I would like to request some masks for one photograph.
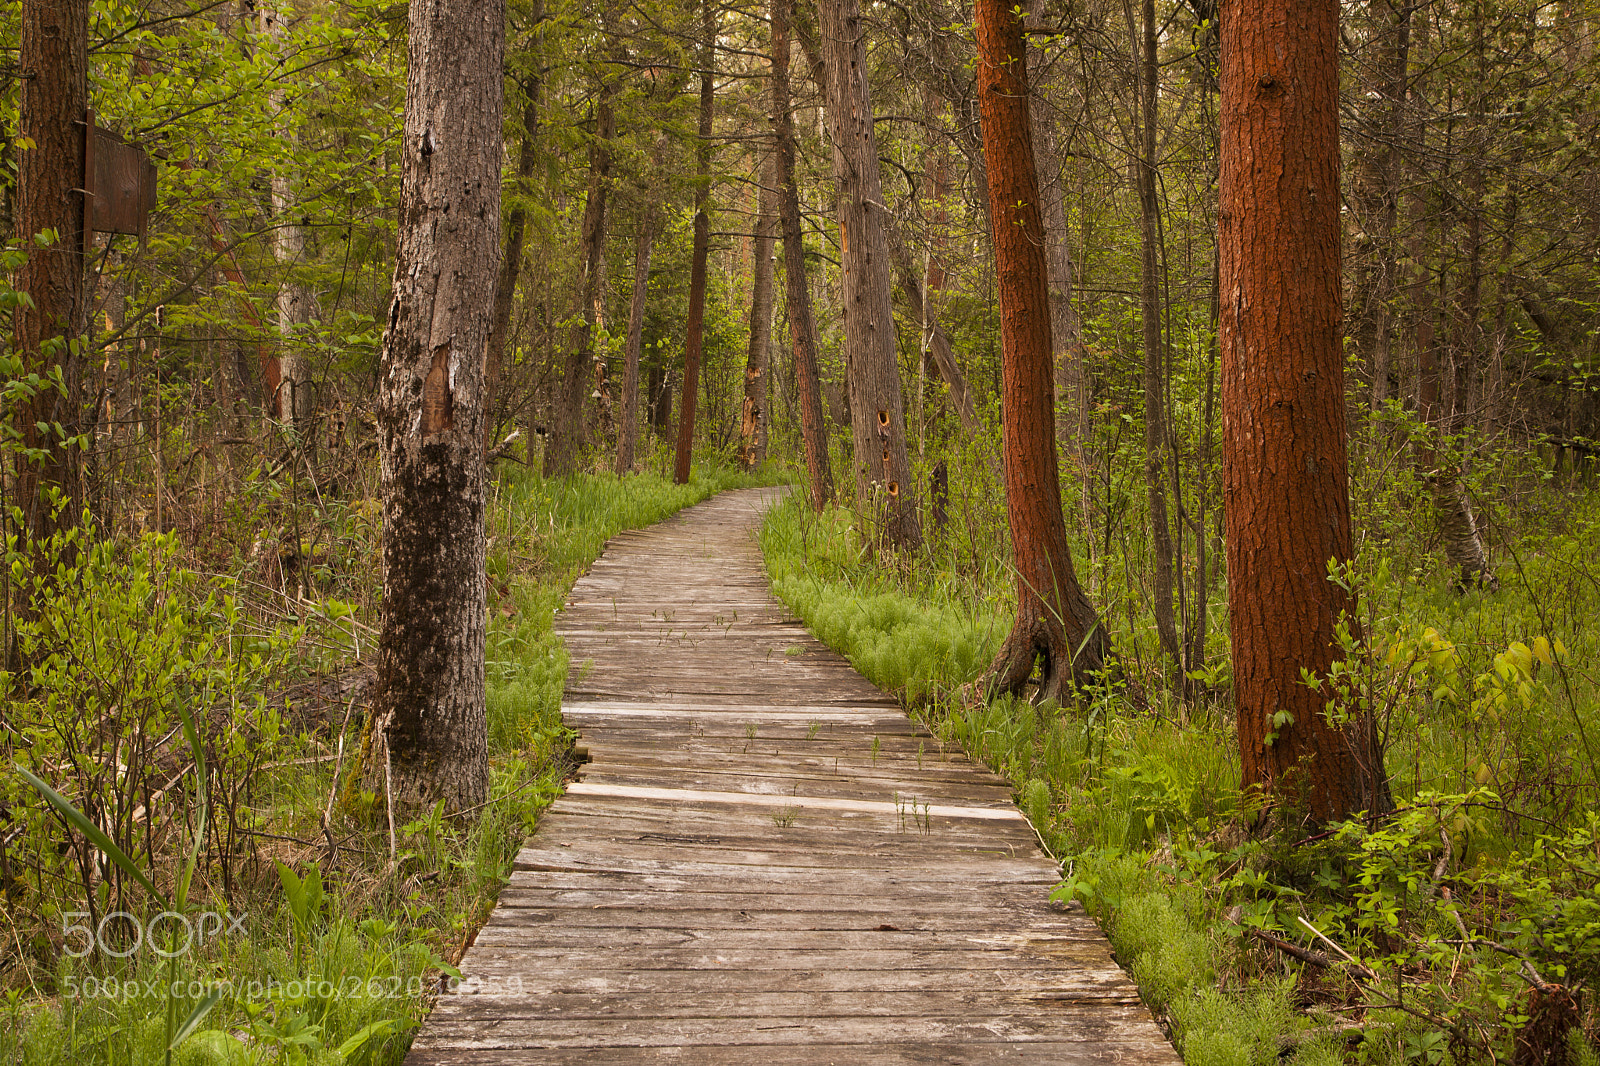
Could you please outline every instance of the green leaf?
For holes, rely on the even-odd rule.
[[[131,876],[135,878],[154,898],[165,903],[165,898],[134,860],[119,848],[108,836],[69,801],[57,793],[47,784],[16,762],[13,767],[53,806],[95,845]]]
[[[219,985],[204,999],[199,1002],[173,1035],[167,1047],[169,1052],[180,1046],[198,1027],[205,1017],[225,995],[225,986]]]
[[[368,1024],[341,1044],[334,1053],[341,1061],[348,1058],[372,1040],[380,1040],[411,1027],[412,1023],[397,1019],[382,1019]]]

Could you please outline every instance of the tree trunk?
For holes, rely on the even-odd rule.
[[[716,16],[709,0],[702,0],[703,27],[697,160],[697,176],[689,303],[686,329],[684,375],[680,391],[680,405],[675,457],[674,482],[685,485],[691,477],[693,442],[703,338],[704,310],[709,234],[708,206],[711,175],[715,68]]]
[[[1166,477],[1168,462],[1165,363],[1162,332],[1160,290],[1160,251],[1161,229],[1156,170],[1157,80],[1157,34],[1154,0],[1142,0],[1142,34],[1135,34],[1138,75],[1137,157],[1135,162],[1140,203],[1141,270],[1141,307],[1143,342],[1142,386],[1144,405],[1145,457],[1144,467],[1154,562],[1152,578],[1153,610],[1160,646],[1171,662],[1182,669],[1183,663],[1174,614],[1174,547],[1167,504]]]
[[[296,273],[302,268],[306,247],[306,229],[295,221],[297,203],[290,174],[279,172],[272,176],[271,193],[273,212],[278,222],[274,232],[274,252],[280,276],[277,298],[279,382],[267,406],[283,426],[309,451],[316,444],[311,428],[316,408],[309,363],[301,346],[305,340],[299,336],[315,317],[317,309],[313,291]],[[289,13],[268,5],[257,9],[262,30],[280,51],[286,38]],[[298,139],[298,132],[282,120],[276,132],[279,139],[292,144]],[[275,90],[273,104],[286,116],[282,89]]]
[[[1340,333],[1340,264],[1337,0],[1231,0],[1223,7],[1219,238],[1220,321],[1229,607],[1243,784],[1305,805],[1313,821],[1324,822],[1390,805],[1375,728],[1357,707],[1342,708],[1351,720],[1335,725],[1324,711],[1330,695],[1306,684],[1305,675],[1325,680],[1342,651],[1335,645],[1341,624],[1355,629],[1353,597],[1328,577],[1328,565],[1350,559],[1351,539]]]
[[[640,360],[642,345],[642,332],[647,302],[650,265],[656,226],[656,214],[653,204],[647,203],[642,206],[635,243],[635,268],[625,349],[625,360],[614,471],[619,475],[631,472],[635,459],[637,435]]]
[[[613,88],[608,79],[602,86],[596,106],[596,133],[589,152],[590,178],[581,232],[580,267],[581,318],[559,384],[543,466],[545,477],[569,474],[576,470],[585,438],[584,407],[592,389],[597,300],[601,285],[610,190],[611,142],[615,130],[612,100]]]
[[[1369,7],[1375,55],[1369,66],[1373,74],[1367,81],[1368,106],[1364,107],[1360,129],[1368,135],[1353,159],[1350,197],[1356,223],[1363,233],[1364,253],[1357,260],[1357,278],[1353,288],[1352,335],[1358,354],[1366,360],[1370,381],[1370,409],[1378,415],[1390,397],[1392,350],[1389,304],[1399,272],[1396,238],[1398,208],[1401,125],[1409,59],[1411,7],[1392,0],[1378,0]]]
[[[1035,168],[1039,178],[1041,203],[1045,232],[1057,411],[1056,426],[1058,443],[1068,457],[1070,467],[1079,478],[1087,475],[1084,451],[1087,445],[1090,398],[1082,324],[1073,296],[1075,274],[1062,183],[1059,176],[1060,158],[1054,119],[1036,114],[1034,146]]]
[[[777,228],[775,159],[770,159],[761,167],[758,217],[755,236],[752,243],[753,265],[753,288],[748,329],[749,344],[743,390],[740,459],[741,468],[747,471],[754,469],[765,460],[769,417],[765,402],[773,308],[773,244]]]
[[[530,195],[529,185],[537,160],[538,105],[542,82],[537,72],[522,87],[525,94],[521,139],[517,159],[515,185],[517,197],[510,212],[501,263],[495,286],[491,328],[486,359],[485,410],[484,428],[486,449],[496,431],[497,414],[496,403],[504,372],[504,357],[509,340],[511,317],[522,264],[527,222],[526,197]],[[536,0],[532,22],[536,25],[542,20],[542,0]],[[525,444],[530,450],[533,443],[530,438]]]
[[[371,780],[387,790],[396,809],[411,810],[442,800],[448,813],[472,814],[486,799],[488,781],[484,667],[486,620],[485,478],[483,441],[485,357],[493,318],[489,300],[499,264],[504,28],[504,0],[413,0],[410,9],[400,217],[393,295],[380,372],[378,411],[384,521],[383,552],[384,592],[372,728]]]
[[[982,446],[987,444],[987,433],[977,417],[971,388],[956,359],[948,337],[931,306],[932,292],[924,292],[918,280],[918,273],[897,227],[892,221],[885,229],[890,251],[906,299],[924,318],[927,350],[939,375],[947,384],[962,428],[970,440]],[[985,450],[985,458],[992,470],[998,471],[993,455]],[[936,272],[930,268],[930,276]]]
[[[83,416],[82,380],[83,354],[77,350],[87,327],[84,273],[86,206],[83,190],[86,141],[88,0],[24,0],[21,11],[18,64],[28,75],[20,79],[18,133],[34,146],[17,154],[16,240],[29,254],[17,278],[17,288],[32,298],[13,312],[13,327],[25,374],[49,375],[59,369],[64,392],[47,385],[18,406],[13,427],[20,435],[15,468],[14,502],[22,511],[21,533],[39,540],[76,525],[82,505],[82,482],[78,448],[69,441],[78,434]],[[39,244],[36,237],[47,230],[56,234],[53,243]],[[58,512],[49,499],[55,491],[62,495]]]
[[[818,368],[819,343],[805,266],[803,230],[794,171],[796,147],[790,106],[790,40],[791,0],[772,0],[770,7],[773,69],[772,110],[780,191],[779,218],[784,248],[786,305],[792,343],[803,443],[809,476],[811,505],[819,512],[831,501],[833,487]]]
[[[1018,579],[1018,613],[1013,627],[989,671],[988,691],[1019,694],[1040,663],[1039,699],[1061,699],[1071,694],[1072,683],[1086,683],[1106,665],[1111,650],[1107,634],[1077,582],[1066,537],[1053,426],[1051,329],[1043,228],[1029,124],[1026,67],[1020,16],[1002,0],[978,0],[974,8],[978,48],[977,79],[988,194],[993,219],[1003,346],[1003,430],[1007,508]]]
[[[835,176],[838,186],[845,361],[850,395],[854,471],[858,501],[866,508],[873,497],[872,485],[880,486],[885,500],[881,528],[885,543],[908,550],[921,544],[920,522],[912,490],[903,403],[897,363],[890,277],[892,266],[884,230],[887,224],[873,123],[864,30],[857,0],[820,0],[819,11],[825,66],[824,86]]]

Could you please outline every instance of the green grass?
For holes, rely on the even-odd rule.
[[[1136,711],[1115,691],[1091,692],[1074,708],[1004,699],[985,705],[975,684],[1010,623],[1011,595],[1002,565],[974,556],[962,566],[945,544],[885,561],[868,557],[845,510],[812,517],[793,502],[770,514],[761,539],[776,592],[825,640],[936,730],[1014,781],[1019,804],[1064,866],[1059,898],[1078,898],[1103,921],[1117,954],[1190,1063],[1468,1062],[1506,1058],[1532,1004],[1516,957],[1491,949],[1441,948],[1459,935],[1458,914],[1478,938],[1499,942],[1539,964],[1547,980],[1592,987],[1600,973],[1600,865],[1593,748],[1600,740],[1600,699],[1587,665],[1596,660],[1600,585],[1591,557],[1600,537],[1600,495],[1536,499],[1535,516],[1567,508],[1561,533],[1532,520],[1503,544],[1500,591],[1458,595],[1437,577],[1422,518],[1369,550],[1358,570],[1364,626],[1378,655],[1355,684],[1380,716],[1400,816],[1374,829],[1354,824],[1325,839],[1261,818],[1240,791],[1236,739],[1226,698],[1226,619],[1216,619],[1211,671],[1219,691],[1204,703],[1182,704],[1160,687],[1159,674],[1136,666],[1151,692],[1151,708]],[[1391,984],[1364,989],[1337,967],[1325,974],[1295,963],[1254,937],[1256,928],[1322,951],[1297,920],[1305,916]],[[1148,645],[1151,623],[1130,587],[1111,590],[1119,609],[1106,614],[1119,650]],[[1590,1061],[1597,1011],[1591,998],[1572,1038],[1574,1061]],[[1440,868],[1453,895],[1448,907],[1432,880]],[[966,535],[1003,545],[1003,529]]]
[[[197,882],[201,908],[241,915],[240,930],[195,945],[180,958],[180,1017],[217,982],[226,982],[225,996],[173,1058],[177,1063],[398,1063],[427,1004],[498,894],[516,852],[569,771],[570,740],[558,713],[568,658],[551,625],[572,583],[616,532],[656,522],[725,488],[764,482],[717,467],[701,467],[684,487],[653,475],[541,478],[518,467],[496,482],[489,521],[490,621],[487,656],[487,708],[491,762],[491,799],[466,832],[430,813],[397,827],[393,866],[382,802],[349,774],[364,718],[358,706],[340,733],[286,727],[238,780],[217,777],[216,785],[249,797],[233,814],[256,837],[257,860],[284,859],[295,874],[326,886],[319,903],[293,906],[269,860],[237,864],[228,882],[206,854]],[[82,959],[66,958],[61,931],[85,905],[69,881],[12,882],[0,976],[0,1062],[45,1066],[86,1063],[143,1066],[164,1059],[166,962],[141,945],[121,960],[96,952]],[[136,627],[185,625],[186,641],[216,626],[215,609],[175,597],[163,612],[125,611],[101,622],[132,647],[168,647]],[[335,611],[333,618],[313,614],[302,633],[321,643],[325,661],[357,630]],[[255,635],[230,645],[238,655],[271,655],[273,631],[246,625]],[[158,883],[171,876],[170,857],[158,842],[147,856]],[[347,754],[339,782],[325,757],[342,738]],[[144,586],[129,585],[126,596],[100,595],[107,604],[144,602]],[[122,905],[146,918],[138,899],[122,904],[102,899],[100,911]],[[39,698],[40,729],[57,703]],[[235,675],[258,683],[268,663]],[[327,862],[328,835],[338,844],[337,861]],[[42,854],[50,826],[38,821]],[[11,862],[26,853],[13,845]]]

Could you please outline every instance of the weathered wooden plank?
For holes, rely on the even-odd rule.
[[[998,821],[1017,821],[1022,815],[1013,807],[999,807],[1001,801],[976,788],[944,791],[947,796],[953,791],[964,798],[971,797],[990,800],[988,806],[978,803],[930,803],[929,789],[919,796],[907,790],[902,803],[892,799],[859,799],[803,794],[795,790],[783,791],[791,782],[785,778],[776,792],[762,792],[688,788],[662,788],[655,786],[604,783],[587,779],[570,784],[568,795],[590,795],[659,800],[670,803],[722,803],[819,810],[823,809],[892,815],[908,813],[913,800],[926,804],[925,814],[931,818],[975,818]],[[880,795],[889,790],[874,788],[873,792]],[[677,780],[691,778],[689,774],[682,774]],[[757,785],[761,779],[751,778]]]
[[[803,1046],[725,1047],[685,1046],[653,1048],[571,1048],[540,1050],[537,1061],[555,1066],[610,1066],[639,1063],[692,1063],[698,1066],[969,1066],[1048,1064],[1052,1066],[1099,1066],[1109,1063],[1137,1066],[1148,1063],[1170,1066],[1176,1060],[1166,1042],[1139,1041],[1095,1044],[1038,1041],[1020,1045],[1002,1042],[924,1043],[881,1041],[868,1045],[816,1041]],[[421,1048],[406,1060],[415,1066],[500,1066],[527,1061],[526,1052],[518,1050]]]
[[[589,760],[522,852],[496,909],[460,963],[468,982],[441,998],[407,1061],[412,1066],[675,1061],[720,1066],[923,1063],[1177,1063],[1093,921],[1048,899],[1059,873],[1012,804],[1009,783],[935,740],[771,599],[751,529],[766,493],[728,493],[651,529],[620,534],[574,588],[557,625],[573,661],[563,710]]]
[[[1149,1014],[1140,1009],[1105,1003],[1092,1010],[1041,1011],[1025,1016],[828,1018],[751,1019],[742,1024],[730,1024],[727,1018],[676,1017],[669,1020],[611,1018],[602,1027],[587,1019],[476,1018],[451,1030],[448,1015],[442,1019],[440,1035],[458,1046],[481,1048],[585,1047],[600,1044],[634,1047],[694,1045],[699,1046],[807,1045],[816,1042],[946,1041],[957,1044],[971,1042],[1134,1042],[1151,1040]]]

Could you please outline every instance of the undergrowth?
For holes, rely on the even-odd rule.
[[[486,683],[491,763],[490,799],[465,831],[435,809],[389,829],[381,797],[363,789],[352,769],[367,711],[358,658],[376,646],[376,590],[336,580],[308,581],[260,612],[251,579],[206,572],[173,536],[99,534],[89,522],[45,549],[62,565],[29,589],[35,608],[15,620],[27,673],[0,676],[0,891],[6,899],[0,949],[0,1062],[45,1066],[86,1062],[139,1066],[166,1060],[186,1064],[399,1063],[415,1026],[492,906],[516,852],[569,771],[570,741],[558,712],[568,662],[551,622],[567,591],[612,534],[655,521],[748,478],[718,466],[702,469],[683,487],[655,475],[542,478],[516,466],[494,482],[489,524],[490,617]],[[372,509],[328,499],[321,520],[337,523],[343,553],[377,555],[377,523],[347,521]],[[10,769],[14,763],[47,783],[88,820],[84,830]],[[191,709],[196,728],[193,748],[178,720]],[[102,830],[125,864],[96,842]]]
[[[1592,616],[1600,605],[1591,547],[1600,540],[1600,497],[1564,499],[1570,533],[1528,526],[1506,537],[1501,591],[1459,594],[1435,576],[1424,542],[1395,533],[1337,579],[1355,584],[1374,655],[1335,682],[1380,718],[1398,810],[1392,818],[1308,833],[1286,812],[1265,812],[1241,792],[1224,644],[1198,674],[1197,699],[1185,702],[1156,685],[1150,707],[1136,710],[1117,689],[1087,690],[1073,707],[981,698],[978,681],[1009,625],[1012,594],[1002,566],[955,564],[939,544],[916,555],[872,559],[847,510],[814,515],[792,500],[770,514],[761,536],[775,590],[810,627],[930,726],[1012,780],[1019,803],[1063,868],[1056,899],[1080,901],[1099,918],[1146,1001],[1190,1064],[1593,1062],[1598,1011],[1591,992],[1600,976],[1600,848],[1593,746],[1600,737]],[[1136,633],[1110,615],[1114,643],[1122,649],[1148,640],[1149,617],[1131,616]]]

